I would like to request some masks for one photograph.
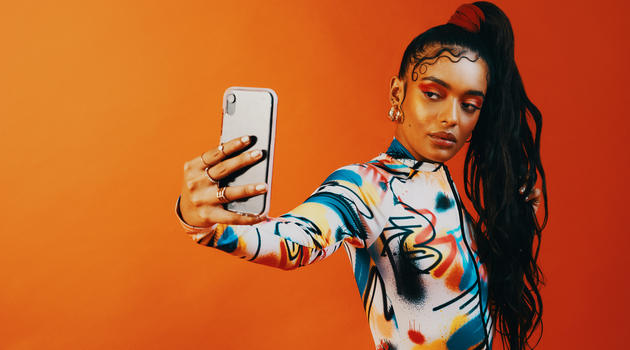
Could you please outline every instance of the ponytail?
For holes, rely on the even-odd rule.
[[[480,1],[472,3],[483,11],[485,19],[481,24],[479,35],[486,48],[489,61],[490,79],[485,102],[471,140],[465,160],[464,173],[466,195],[470,198],[479,217],[474,223],[478,254],[488,270],[488,282],[490,309],[497,331],[501,336],[504,347],[514,350],[532,348],[529,343],[535,329],[540,326],[540,335],[536,341],[536,346],[542,335],[542,299],[538,286],[543,284],[543,274],[537,263],[542,230],[546,225],[548,217],[546,179],[540,156],[541,113],[527,96],[514,57],[514,37],[509,19],[500,9],[490,2]],[[542,225],[539,224],[531,204],[523,198],[535,187],[538,172],[540,176],[545,213]],[[525,184],[525,192],[521,194],[518,189]],[[534,135],[530,129],[530,120],[534,127]]]

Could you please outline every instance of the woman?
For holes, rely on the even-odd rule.
[[[216,181],[261,159],[260,152],[249,151],[231,158],[231,154],[248,146],[251,141],[248,137],[232,140],[186,163],[183,190],[176,209],[182,224],[196,242],[219,249],[254,262],[284,269],[290,269],[313,263],[335,252],[343,243],[349,256],[377,349],[443,348],[454,349],[490,349],[495,328],[508,349],[525,349],[534,329],[541,324],[542,304],[538,287],[542,278],[537,262],[541,231],[547,220],[546,182],[540,156],[541,113],[527,98],[514,60],[513,35],[509,20],[499,8],[487,1],[461,5],[446,24],[434,27],[414,39],[405,50],[398,75],[391,78],[389,118],[397,124],[394,138],[387,151],[367,162],[348,165],[334,171],[306,201],[288,213],[276,218],[246,216],[223,210],[222,202],[265,193],[265,183],[219,189]],[[469,146],[465,162],[465,189],[478,217],[474,219],[463,206],[445,162],[454,156],[468,141]],[[540,227],[535,215],[542,194],[546,215]],[[538,171],[542,181],[542,191],[534,188]],[[534,136],[527,121],[535,125]]]

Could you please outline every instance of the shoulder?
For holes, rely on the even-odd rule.
[[[384,171],[380,158],[376,157],[366,162],[349,164],[339,167],[331,172],[329,176],[323,181],[323,184],[335,182],[342,183],[359,187],[374,185],[379,185],[384,180]]]
[[[388,181],[386,172],[380,168],[378,163],[375,163],[371,160],[366,162],[349,164],[339,167],[330,173],[320,186],[319,191],[337,191],[345,197],[349,199],[359,199],[366,205],[374,205],[382,202],[389,191]]]

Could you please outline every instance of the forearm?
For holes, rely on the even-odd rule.
[[[323,259],[337,250],[342,242],[337,242],[333,245],[318,248],[311,245],[301,244],[274,232],[294,230],[294,236],[298,236],[302,229],[295,225],[284,223],[277,218],[254,225],[230,225],[218,224],[213,231],[195,242],[199,244],[215,248],[230,254],[249,261],[281,269],[288,270],[311,264]]]
[[[379,206],[383,199],[381,186],[368,181],[363,181],[362,174],[368,179],[376,178],[371,170],[361,169],[351,164],[334,172],[300,205],[281,217],[269,218],[252,225],[216,224],[209,227],[194,227],[186,224],[178,211],[178,215],[183,227],[197,243],[222,250],[238,257],[277,268],[290,269],[311,264],[324,258],[336,251],[343,241],[358,248],[365,248],[371,232],[379,232],[384,220]]]
[[[286,213],[290,217],[269,218],[264,221],[254,225],[239,225],[217,224],[207,227],[198,227],[187,224],[180,213],[178,200],[176,207],[176,213],[181,224],[185,231],[196,243],[221,250],[225,252],[243,259],[273,267],[288,270],[314,263],[328,256],[336,251],[342,243],[329,236],[331,230],[325,225],[326,234],[322,234],[321,228],[304,218],[297,219]],[[362,242],[354,237],[348,235],[344,238],[352,244],[362,244]]]

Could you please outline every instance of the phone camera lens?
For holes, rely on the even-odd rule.
[[[228,95],[227,99],[228,103],[234,103],[236,98],[234,94],[229,94],[231,95]]]

